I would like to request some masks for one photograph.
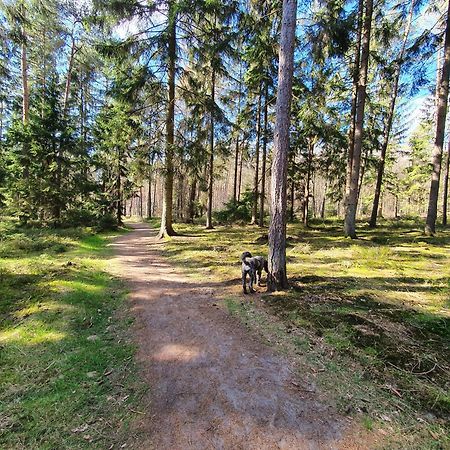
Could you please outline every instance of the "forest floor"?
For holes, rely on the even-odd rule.
[[[351,417],[337,413],[336,409],[320,391],[313,380],[298,372],[291,362],[264,343],[227,311],[225,293],[231,294],[230,283],[224,283],[212,274],[199,268],[192,277],[173,265],[164,255],[165,243],[156,239],[156,229],[150,230],[147,224],[132,224],[134,231],[118,238],[113,244],[118,264],[114,266],[130,287],[129,302],[136,319],[133,329],[138,343],[138,362],[150,388],[146,406],[140,406],[145,412],[135,424],[131,446],[146,449],[334,449],[371,448],[379,436],[367,430]],[[215,252],[210,259],[218,257]]]
[[[129,436],[128,425],[140,412],[137,407],[146,387],[137,376],[134,360],[135,348],[128,330],[132,319],[124,308],[125,286],[108,272],[112,250],[107,245],[121,232],[96,234],[87,229],[65,229],[61,230],[21,228],[12,220],[4,218],[0,223],[0,449],[98,449],[120,448]]]
[[[298,224],[288,225],[288,267],[291,288],[284,293],[267,294],[263,287],[254,295],[242,295],[239,255],[245,249],[257,254],[267,255],[267,230],[249,226],[219,226],[209,231],[198,225],[176,225],[183,235],[161,243],[148,241],[143,252],[150,251],[157,267],[150,265],[144,271],[164,270],[162,296],[154,307],[158,314],[149,313],[144,305],[145,295],[139,297],[136,308],[143,308],[145,318],[139,335],[146,334],[146,329],[157,327],[165,329],[166,337],[154,343],[159,353],[142,357],[150,367],[158,361],[159,378],[174,370],[175,378],[204,377],[204,366],[211,367],[211,357],[226,361],[227,372],[220,377],[221,367],[211,370],[215,377],[218,402],[228,395],[222,386],[230,378],[236,390],[239,384],[231,367],[237,367],[251,381],[254,392],[273,393],[281,399],[295,399],[306,406],[301,418],[316,424],[318,418],[334,423],[324,444],[344,448],[338,441],[341,431],[350,429],[341,422],[344,417],[370,432],[361,446],[369,448],[450,448],[450,421],[450,230],[441,230],[436,238],[423,237],[420,224],[410,221],[382,224],[376,231],[360,226],[359,240],[343,239],[340,224],[331,222],[313,225],[307,229]],[[160,391],[157,403],[168,415],[176,414],[180,403],[185,403],[188,413],[195,410],[196,393],[178,388],[167,398]],[[219,408],[219,416],[210,411],[211,418],[218,417],[214,426],[205,422],[204,439],[211,438],[228,423]],[[260,350],[276,357],[275,369],[265,369],[264,359],[252,364],[252,359]],[[238,360],[227,361],[236,344],[227,340],[239,332],[238,345],[245,348]],[[234,404],[246,411],[257,409],[243,393],[235,396]],[[275,431],[267,414],[266,432],[277,442],[284,442]],[[254,413],[241,414],[240,420],[265,425]],[[225,353],[209,353],[218,345],[224,339]],[[283,410],[278,423],[289,423],[289,413]],[[184,329],[193,340],[182,340]],[[190,418],[184,426],[191,431],[193,425]],[[225,312],[235,317],[236,323],[231,323]],[[259,350],[247,349],[247,345],[258,345]],[[244,335],[237,323],[248,329]],[[250,344],[255,338],[260,344]],[[164,312],[164,319],[156,316]],[[165,398],[165,409],[160,402]]]
[[[362,448],[449,449],[450,377],[450,230],[440,230],[438,237],[426,238],[414,222],[388,223],[373,231],[361,226],[359,241],[342,239],[339,223],[313,224],[308,230],[297,224],[288,226],[288,266],[291,288],[283,293],[267,294],[263,286],[254,295],[242,295],[239,256],[244,249],[256,254],[267,254],[267,230],[249,226],[219,226],[207,232],[201,225],[175,225],[184,235],[163,242],[155,240],[157,221],[151,221],[153,229],[135,223],[133,232],[97,234],[85,229],[52,230],[19,228],[11,221],[0,222],[0,447],[5,449],[102,448]],[[123,302],[128,288],[130,301]]]

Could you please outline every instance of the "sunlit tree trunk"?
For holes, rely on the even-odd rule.
[[[443,214],[442,223],[444,226],[447,225],[447,220],[448,198],[449,177],[450,161],[450,139],[449,141],[446,161],[445,172],[444,181],[444,185],[443,190],[444,188],[443,197]]]
[[[350,185],[353,157],[355,130],[356,113],[357,101],[358,87],[361,50],[361,43],[363,22],[364,10],[364,0],[359,0],[358,5],[358,17],[356,43],[355,56],[353,70],[353,74],[352,97],[350,117],[349,138],[348,136],[349,142],[347,154],[346,181],[346,191],[345,195],[348,195],[348,189]]]
[[[259,222],[259,226],[262,227],[264,226],[264,215],[265,193],[266,175],[267,153],[267,145],[268,135],[267,137],[268,129],[268,82],[267,79],[265,83],[264,104],[264,117],[263,134],[262,157],[261,186],[260,201]]]
[[[413,15],[415,1],[412,0],[410,7],[407,24],[405,30],[401,49],[398,58],[393,78],[393,83],[388,114],[384,128],[382,145],[381,149],[380,160],[378,165],[377,178],[371,216],[369,224],[370,227],[376,227],[377,215],[381,192],[386,156],[390,138],[398,93],[398,89],[400,74],[407,42],[410,31]]]
[[[257,220],[257,211],[259,196],[259,170],[260,148],[261,122],[261,87],[260,87],[258,96],[257,119],[256,141],[255,146],[255,168],[254,179],[253,194],[252,215],[251,224],[255,224]]]
[[[425,229],[425,235],[434,235],[437,215],[437,208],[442,157],[444,139],[445,125],[447,111],[450,65],[450,22],[449,18],[450,10],[450,0],[447,7],[447,15],[444,48],[444,55],[441,78],[439,84],[439,94],[437,106],[437,111],[436,130],[434,146],[432,156],[432,173],[428,207]]]
[[[237,190],[238,178],[239,158],[239,135],[236,136],[235,149],[234,170],[233,194],[233,203],[236,204],[237,200]]]
[[[237,195],[237,200],[240,201],[241,192],[242,178],[243,162],[243,158],[244,142],[242,142],[241,145],[240,157],[239,168],[238,190]]]
[[[238,180],[239,158],[239,154],[240,146],[239,148],[240,135],[240,131],[238,127],[237,127],[235,147],[234,171],[233,195],[233,203],[236,204],[238,197],[237,192],[238,194]],[[238,104],[238,108],[237,117],[238,119],[240,114],[241,108],[242,86],[241,80],[242,76],[242,66],[240,66],[239,77],[239,83]]]
[[[345,202],[344,232],[346,237],[356,238],[356,215],[359,179],[361,160],[361,153],[363,136],[364,114],[366,95],[366,89],[369,59],[371,27],[373,8],[373,0],[366,0],[365,9],[365,13],[361,46],[361,61],[357,94],[357,101],[354,142],[351,166],[351,174]]]
[[[210,153],[209,166],[208,194],[207,216],[206,225],[206,229],[212,229],[213,227],[212,221],[213,197],[213,187],[214,165],[214,115],[212,110],[210,116],[210,138],[209,149]],[[213,67],[212,71],[211,82],[211,96],[212,106],[215,102],[215,70]]]
[[[147,201],[147,217],[148,219],[152,218],[152,175],[151,170],[148,177],[148,182]]]
[[[117,150],[117,154],[118,160],[117,164],[116,183],[116,199],[117,197],[116,205],[116,214],[117,222],[120,226],[123,222],[122,219],[122,196],[121,173],[121,156],[122,158],[121,152],[118,148]]]
[[[314,143],[312,139],[308,140],[307,172],[307,176],[305,181],[304,192],[303,215],[303,222],[305,226],[308,226],[309,200],[311,194],[310,190],[311,184],[312,162],[314,147]]]
[[[158,236],[160,238],[176,235],[172,225],[173,217],[173,187],[174,169],[173,165],[174,149],[174,132],[175,110],[175,78],[176,74],[175,70],[176,54],[176,6],[174,1],[170,1],[168,15],[168,79],[168,98],[166,118],[166,136],[165,155],[163,204],[160,230]]]
[[[29,120],[29,97],[28,74],[27,51],[27,35],[23,26],[22,28],[21,60],[22,95],[22,122],[25,128],[28,124]],[[24,142],[23,145],[24,167],[24,177],[26,180],[29,176],[29,149],[28,142]],[[25,18],[25,10],[22,6],[22,13]]]
[[[289,147],[290,115],[292,94],[293,60],[295,41],[296,22],[297,0],[283,0],[283,8],[279,54],[278,87],[276,106],[276,121],[275,125],[271,185],[271,220],[269,228],[269,246],[268,265],[269,271],[267,287],[269,292],[284,289],[288,287],[286,265],[286,201],[287,179],[287,159]]]

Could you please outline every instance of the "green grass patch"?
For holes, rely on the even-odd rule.
[[[256,254],[267,255],[267,230],[252,226],[218,226],[212,231],[197,225],[176,224],[175,229],[183,235],[164,242],[162,252],[191,275],[208,282],[234,287],[235,297],[227,297],[226,304],[230,312],[262,336],[263,340],[287,354],[298,365],[301,376],[310,376],[342,413],[360,415],[364,426],[369,429],[384,428],[388,448],[446,448],[450,443],[450,229],[441,229],[437,237],[425,237],[422,233],[422,225],[412,220],[391,222],[381,221],[379,228],[373,230],[360,224],[358,241],[342,237],[341,224],[335,221],[313,223],[310,229],[298,224],[288,224],[288,271],[291,288],[287,292],[258,296],[240,296],[240,253],[246,249]],[[152,225],[158,227],[159,223],[153,219]]]
[[[137,377],[133,361],[135,350],[127,334],[128,320],[123,306],[124,286],[107,272],[109,251],[106,246],[114,234],[92,234],[88,229],[45,230],[21,229],[10,222],[2,222],[0,226],[2,233],[0,245],[0,405],[0,447],[13,449],[96,448],[108,448],[113,444],[123,444],[127,439],[128,429],[143,389]]]

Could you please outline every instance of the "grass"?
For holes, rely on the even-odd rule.
[[[205,280],[205,272],[210,274],[216,284],[230,286],[233,294],[227,296],[226,303],[229,310],[264,339],[295,361],[301,374],[308,377],[342,413],[360,416],[363,427],[381,432],[386,448],[450,448],[450,229],[442,229],[436,237],[423,237],[421,224],[411,221],[384,222],[375,230],[360,225],[358,241],[342,238],[341,224],[332,221],[313,224],[308,230],[299,224],[288,224],[288,270],[291,288],[287,292],[243,297],[240,292],[240,252],[248,249],[254,254],[267,254],[267,230],[249,226],[220,226],[208,231],[201,226],[177,224],[175,229],[185,235],[166,241],[163,251],[172,261],[194,276]],[[155,219],[151,224],[159,226]]]
[[[47,230],[19,229],[13,221],[5,220],[0,224],[0,449],[108,448],[118,447],[127,441],[127,434],[143,389],[137,377],[133,362],[134,348],[126,332],[130,322],[123,307],[124,287],[107,272],[109,251],[106,246],[114,234],[93,234],[86,229]]]

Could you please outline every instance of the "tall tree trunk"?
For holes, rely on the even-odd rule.
[[[259,224],[260,228],[264,226],[264,213],[265,193],[266,173],[267,153],[267,149],[268,117],[268,82],[266,79],[265,84],[265,88],[264,97],[265,101],[264,106],[264,116],[263,135],[262,158],[261,188],[260,199]]]
[[[238,187],[237,200],[240,201],[241,191],[242,178],[243,162],[243,155],[244,145],[243,147],[244,142],[244,140],[241,144],[240,160],[239,165],[239,174]]]
[[[257,211],[259,196],[259,168],[260,146],[261,124],[261,100],[262,94],[260,85],[258,96],[257,119],[256,144],[255,142],[255,170],[254,179],[253,194],[252,215],[251,224],[256,224],[257,218]]]
[[[123,222],[122,221],[122,197],[121,174],[121,151],[117,149],[118,153],[118,166],[116,176],[116,196],[117,200],[116,207],[116,214],[117,222],[120,226]]]
[[[437,116],[435,141],[432,156],[432,165],[433,169],[432,173],[427,216],[425,230],[425,235],[434,235],[437,215],[437,208],[442,157],[447,109],[449,84],[450,60],[450,1],[448,1],[444,48],[444,57],[442,71],[439,86],[439,95],[437,109]]]
[[[326,200],[327,191],[328,187],[328,175],[326,172],[325,177],[326,177],[325,182],[323,197],[322,201],[321,210],[320,216],[323,221],[325,218]]]
[[[290,196],[290,207],[289,218],[290,222],[293,222],[295,217],[294,216],[295,190],[295,183],[293,179],[292,179],[291,183]]]
[[[152,218],[152,172],[150,171],[148,178],[148,190],[147,195],[148,193],[147,200],[147,217],[148,219]]]
[[[447,219],[448,197],[449,178],[450,160],[450,141],[449,139],[447,154],[445,169],[444,183],[443,202],[443,214],[442,223],[444,226],[447,225]]]
[[[391,133],[398,91],[399,80],[406,46],[410,31],[413,15],[415,0],[411,0],[411,2],[408,19],[403,38],[402,46],[398,57],[393,78],[393,83],[388,114],[384,125],[383,138],[379,163],[378,165],[377,178],[371,216],[369,224],[370,227],[376,227],[377,215],[381,192],[386,156]]]
[[[237,200],[237,193],[238,189],[237,187],[238,179],[238,167],[239,149],[240,131],[238,125],[237,127],[235,149],[234,172],[233,196],[233,203],[236,204]],[[241,111],[242,82],[241,84],[242,74],[242,65],[240,65],[239,74],[239,84],[238,103],[238,107],[237,117],[238,119]]]
[[[233,203],[236,204],[237,200],[237,192],[238,174],[238,170],[239,162],[238,164],[239,154],[239,135],[236,136],[235,149],[234,169],[234,173],[233,194]]]
[[[21,46],[21,65],[22,87],[22,121],[25,126],[29,120],[29,98],[28,75],[27,52],[26,44],[24,41]],[[24,39],[25,41],[26,37],[25,31],[23,31]]]
[[[141,220],[143,217],[143,189],[141,185],[140,187],[140,191],[139,195],[140,203],[139,205],[140,215]]]
[[[308,226],[309,199],[310,197],[311,174],[312,168],[312,162],[314,147],[314,143],[309,139],[308,146],[308,152],[307,171],[307,175],[305,183],[304,195],[303,214],[303,222],[305,226]]]
[[[212,219],[213,199],[213,187],[214,165],[214,113],[215,112],[211,111],[210,116],[210,142],[209,148],[210,152],[209,169],[208,192],[207,218],[206,223],[206,229],[213,229]],[[211,94],[212,108],[214,108],[215,100],[215,70],[213,67],[211,78]]]
[[[347,189],[349,188],[350,184],[352,168],[354,146],[356,118],[357,100],[361,52],[361,45],[364,10],[364,0],[359,0],[358,5],[358,17],[356,41],[355,58],[353,72],[352,98],[350,115],[349,140],[349,144],[347,154],[346,181],[346,191],[345,195],[348,195]]]
[[[68,68],[66,78],[63,105],[63,117],[66,117],[70,92],[71,83],[73,67],[74,60],[77,49],[75,44],[75,40],[72,36],[72,42],[70,55],[68,64]]]
[[[165,170],[163,200],[162,214],[161,219],[161,225],[158,237],[162,238],[176,235],[172,225],[173,217],[173,189],[174,169],[173,165],[174,151],[174,132],[175,110],[175,97],[176,57],[176,8],[175,1],[169,0],[168,23],[168,99],[166,117],[166,134],[165,157]]]
[[[2,100],[0,100],[0,144],[3,140],[3,124],[4,116],[3,118],[4,110],[4,101]]]
[[[350,183],[346,190],[347,192],[345,204],[345,210],[344,231],[346,237],[356,238],[356,215],[359,177],[361,161],[361,154],[363,134],[364,114],[369,57],[371,28],[373,8],[373,0],[366,0],[365,13],[361,46],[361,64],[359,74],[359,79],[357,93],[357,101],[354,142],[351,169]]]
[[[154,218],[155,214],[157,190],[157,184],[158,180],[157,177],[157,173],[155,173],[154,180],[153,192],[152,211],[152,215]]]
[[[187,222],[189,223],[193,223],[194,221],[195,209],[195,203],[197,187],[197,179],[194,175],[192,181],[189,194],[189,200],[188,207]]]
[[[27,52],[27,35],[23,26],[22,29],[22,38],[23,40],[21,46],[21,67],[22,89],[22,122],[25,128],[28,124],[29,120],[29,94],[28,75]],[[29,147],[28,142],[24,141],[23,146],[24,168],[24,178],[27,179],[29,178]],[[22,14],[25,19],[25,9],[22,5]]]
[[[269,271],[267,287],[269,292],[284,289],[288,287],[286,264],[286,207],[287,161],[289,146],[290,117],[292,93],[293,65],[296,25],[297,0],[283,0],[283,9],[279,55],[278,88],[276,106],[276,116],[271,183],[271,220],[269,230],[269,244],[268,267]]]

